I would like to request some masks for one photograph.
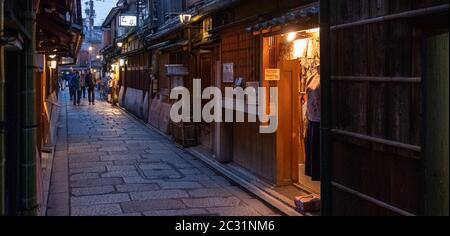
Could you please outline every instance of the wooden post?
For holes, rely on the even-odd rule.
[[[448,132],[449,126],[449,94],[448,90],[449,86],[449,34],[448,31],[446,33],[433,36],[426,40],[424,73],[425,73],[425,127],[425,132],[424,143],[425,151],[424,155],[425,161],[425,215],[437,215],[442,216],[449,215],[449,136]]]
[[[329,1],[320,1],[320,40],[321,44],[320,48],[321,60],[321,106],[321,164],[321,184],[322,206],[322,215],[332,215],[331,176],[331,134],[332,122],[331,99],[331,81],[330,72],[331,68],[330,49],[330,5]]]
[[[3,42],[0,41],[0,216],[5,215],[5,157],[6,159],[5,152],[5,112],[5,72],[4,68],[5,64],[4,55],[4,49]],[[4,34],[4,8],[5,4],[4,0],[0,0],[0,38],[2,41]]]
[[[25,5],[24,24],[26,29],[31,36],[31,39],[27,40],[23,51],[24,69],[24,77],[21,86],[22,99],[21,104],[21,145],[22,151],[20,156],[21,194],[21,209],[22,215],[37,215],[37,210],[38,206],[37,201],[36,167],[37,149],[37,129],[38,125],[36,113],[36,93],[35,58],[36,28],[36,14],[34,10],[34,0],[28,0]]]

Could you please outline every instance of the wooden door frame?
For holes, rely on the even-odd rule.
[[[197,56],[197,62],[198,62],[196,66],[197,71],[196,72],[197,78],[201,78],[202,81],[204,79],[200,77],[202,69],[202,60],[204,55],[208,55],[209,58],[210,56],[211,64],[211,70],[208,87],[211,86],[217,86],[217,78],[215,78],[216,74],[215,68],[216,66],[216,59],[219,58],[218,54],[220,49],[218,45],[213,44],[206,48],[205,50],[210,50],[210,52],[204,53],[200,53],[200,50]],[[216,149],[216,132],[214,123],[210,123],[212,124],[209,124],[210,135],[209,140],[211,146],[208,151],[214,152]],[[202,84],[202,88],[204,86],[203,82]]]
[[[299,99],[298,95],[299,81],[300,78],[296,79],[300,74],[300,63],[296,60],[289,60],[285,61],[279,61],[278,68],[283,71],[283,68],[288,65],[292,70],[293,76],[291,82],[291,94],[290,98],[291,102],[291,107],[289,121],[290,119],[291,124],[289,133],[282,134],[277,130],[277,140],[276,161],[277,165],[276,169],[277,183],[279,185],[288,185],[298,181],[299,175],[299,163],[300,145],[299,141],[300,129],[300,125],[298,121],[300,121]],[[288,141],[291,144],[289,154],[290,152],[290,157],[284,157],[283,144]],[[279,117],[279,124],[284,121]],[[285,170],[286,166],[289,166],[289,170]],[[279,111],[279,115],[285,112]],[[283,78],[280,78],[279,85]],[[281,90],[278,94],[282,94]]]

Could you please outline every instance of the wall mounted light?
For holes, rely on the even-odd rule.
[[[297,59],[305,56],[308,43],[308,40],[306,39],[300,39],[293,41],[292,59]]]
[[[288,33],[286,37],[287,41],[288,41],[290,42],[295,40],[297,36],[297,32],[291,32],[289,33]]]
[[[119,64],[122,68],[125,64],[125,60],[124,59],[121,59],[119,60]]]
[[[190,14],[181,14],[179,15],[180,19],[180,22],[185,25],[186,25],[190,24],[192,19],[192,15]]]
[[[57,57],[56,56],[54,53],[53,55],[49,55],[49,58],[53,59]]]
[[[93,47],[91,46],[87,49],[90,51],[94,50],[93,49]]]
[[[319,33],[320,32],[320,28],[315,28],[307,30],[306,29],[306,33]]]
[[[51,61],[50,64],[50,68],[52,69],[56,69],[57,67],[57,61]]]
[[[96,58],[99,59],[102,57],[99,55],[97,55]]]
[[[122,48],[123,44],[122,42],[117,42],[117,47]]]

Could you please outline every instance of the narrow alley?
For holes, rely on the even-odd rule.
[[[219,216],[212,219],[234,216],[275,216],[273,221],[246,221],[223,224],[229,232],[264,227],[277,233],[281,225],[274,224],[281,218],[305,218],[319,216],[449,216],[449,66],[449,26],[449,2],[440,0],[394,1],[379,0],[341,1],[293,0],[0,0],[0,216],[183,216],[180,222],[163,220],[167,226],[151,221],[157,227],[173,227],[189,216]],[[309,225],[303,227],[293,222],[294,231],[319,228]]]
[[[139,122],[120,109],[105,102],[97,102],[95,106],[89,106],[85,99],[80,107],[75,107],[69,102],[68,93],[61,93],[62,109],[58,131],[58,137],[53,168],[47,214],[51,216],[128,215],[134,216],[215,215],[239,216],[278,215],[262,203],[212,171],[199,161],[177,147],[164,137]]]

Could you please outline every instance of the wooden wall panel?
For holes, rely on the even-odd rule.
[[[354,145],[354,142],[341,137],[335,137],[333,150],[340,155],[334,155],[333,164],[333,181],[349,188],[403,210],[414,213],[420,208],[421,198],[423,194],[420,184],[421,173],[420,164],[417,159],[399,156],[385,151],[375,151],[371,149],[369,144],[362,146]]]
[[[410,78],[421,77],[421,29],[426,27],[426,18],[421,20],[409,19],[394,20],[341,28],[332,28],[330,42],[331,46],[332,112],[333,137],[332,142],[332,180],[335,184],[333,188],[333,214],[370,215],[395,215],[395,212],[420,214],[422,210],[423,184],[423,171],[421,150],[422,104],[422,85],[419,81],[412,82]],[[362,20],[421,8],[448,4],[448,1],[416,0],[365,0],[361,1],[345,0],[330,1],[330,19],[332,27]],[[361,195],[383,203],[382,207],[372,201],[365,199]],[[336,186],[343,186],[353,191],[346,191]],[[389,81],[379,80],[383,77]]]
[[[357,215],[368,216],[375,215],[394,216],[398,216],[398,214],[395,214],[381,207],[372,205],[368,202],[361,199],[347,192],[334,188],[332,192],[333,200],[332,198],[332,203],[335,212],[339,212],[340,215]],[[356,205],[359,208],[355,208]]]
[[[221,53],[222,63],[234,63],[234,78],[243,77],[245,80],[245,82],[252,82],[259,81],[259,62],[258,58],[259,52],[259,37],[254,37],[252,33],[237,30],[232,33],[228,33],[223,36],[221,46]],[[228,86],[231,84],[224,84],[224,86]]]
[[[274,134],[259,134],[259,123],[250,123],[247,122],[243,123],[234,123],[233,128],[233,162],[243,167],[252,173],[274,184],[276,167],[275,160],[275,144],[276,142]]]

